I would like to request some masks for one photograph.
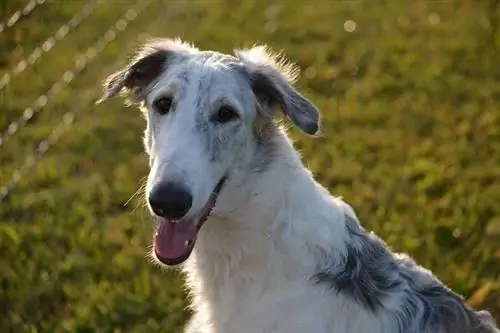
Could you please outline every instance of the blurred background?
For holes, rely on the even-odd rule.
[[[93,104],[99,96],[102,79],[125,64],[138,43],[150,37],[180,37],[205,48],[231,52],[233,48],[265,43],[297,63],[303,73],[296,86],[323,111],[323,137],[312,140],[293,130],[292,135],[306,162],[320,182],[353,206],[367,229],[375,231],[396,251],[407,252],[465,298],[471,306],[488,309],[500,320],[500,0],[401,1],[395,0],[337,1],[257,1],[1,0],[0,13],[0,332],[179,332],[188,315],[181,274],[156,267],[147,260],[154,225],[143,206],[141,194],[135,194],[147,174],[147,158],[143,152],[141,137],[145,123],[138,111],[124,106],[119,98],[98,107]]]

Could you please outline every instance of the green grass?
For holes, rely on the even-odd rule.
[[[147,159],[142,150],[141,136],[144,122],[139,113],[116,100],[97,107],[89,102],[99,94],[101,80],[126,62],[137,40],[149,36],[180,36],[203,47],[230,52],[232,48],[267,42],[274,50],[281,50],[303,70],[297,86],[323,110],[323,138],[311,140],[292,130],[297,147],[321,183],[353,205],[365,226],[381,235],[394,250],[408,252],[476,307],[487,308],[500,319],[500,139],[500,6],[497,1],[359,1],[277,2],[271,6],[264,0],[248,2],[199,1],[190,3],[155,1],[89,64],[86,69],[24,127],[0,147],[0,185],[5,185],[38,143],[51,133],[66,112],[88,106],[48,152],[28,171],[0,207],[0,332],[178,332],[188,315],[180,274],[155,267],[146,258],[154,227],[138,196],[125,205],[147,175]],[[0,92],[0,130],[4,129],[43,93],[133,4],[132,0],[105,1],[89,18]],[[83,6],[84,1],[50,1],[0,35],[0,75],[11,69]],[[0,6],[2,22],[26,1],[6,0]],[[344,30],[347,19],[357,23],[354,32]]]

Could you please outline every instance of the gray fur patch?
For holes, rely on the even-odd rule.
[[[179,71],[174,73],[171,75],[175,75],[176,84],[178,89],[179,89],[179,94],[180,98],[183,98],[186,94],[186,92],[190,82],[189,78],[190,78],[189,72],[189,68],[186,67],[188,66],[184,66],[177,70]]]
[[[346,252],[341,259],[339,257],[339,262],[319,272],[315,275],[315,279],[322,283],[327,283],[333,286],[336,292],[345,294],[352,298],[359,304],[374,312],[378,311],[382,307],[384,298],[389,297],[393,293],[401,291],[403,281],[399,278],[397,265],[391,254],[376,236],[365,234],[358,222],[354,219],[346,215],[346,227],[351,240],[346,244]]]
[[[403,300],[401,308],[394,315],[394,319],[397,324],[398,332],[419,333],[446,333],[450,332],[461,333],[492,333],[499,332],[495,328],[491,317],[487,311],[475,311],[466,305],[463,298],[445,286],[435,277],[422,269],[411,259],[407,256],[395,256],[400,272],[401,279],[405,281],[408,287],[402,296]]]
[[[387,332],[402,333],[498,333],[487,311],[477,312],[467,306],[462,298],[444,285],[435,277],[423,269],[407,256],[393,254],[387,247],[385,243],[373,234],[367,234],[356,219],[346,214],[346,227],[349,237],[346,246],[346,252],[341,254],[336,260],[323,267],[314,276],[314,282],[328,285],[337,293],[350,297],[358,304],[373,312],[385,315],[390,319],[391,327]],[[399,304],[397,309],[391,308],[391,304]]]
[[[262,173],[275,161],[279,158],[279,149],[274,139],[278,134],[278,130],[277,126],[272,119],[269,118],[258,113],[253,125],[253,133],[257,146],[257,153],[250,168],[251,172]]]
[[[209,154],[211,161],[215,161],[220,159],[222,146],[221,139],[215,129],[211,130],[209,122],[209,117],[208,113],[211,112],[209,100],[210,96],[210,91],[212,84],[212,76],[210,72],[207,72],[204,78],[198,81],[197,96],[195,103],[195,108],[197,111],[195,118],[195,131],[202,136],[202,140],[204,143]]]
[[[195,131],[201,135],[206,150],[209,154],[211,161],[219,161],[222,157],[222,150],[229,145],[225,144],[231,140],[238,126],[234,126],[234,131],[227,127],[223,130],[219,127],[227,125],[212,123],[210,118],[212,113],[218,111],[213,107],[218,107],[218,104],[212,105],[210,103],[210,99],[217,87],[216,83],[216,74],[207,70],[202,79],[198,81],[197,96],[195,103],[195,108],[197,111],[195,118]]]

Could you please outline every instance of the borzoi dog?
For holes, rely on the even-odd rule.
[[[189,333],[307,333],[432,333],[499,332],[489,312],[473,310],[465,304],[463,298],[446,287],[429,271],[418,265],[406,255],[393,253],[377,236],[364,230],[352,208],[341,199],[333,196],[317,182],[303,164],[286,133],[276,120],[279,111],[304,133],[314,135],[319,131],[320,118],[318,109],[291,85],[296,75],[295,67],[260,46],[236,51],[234,56],[212,51],[202,51],[177,39],[160,39],[144,45],[128,67],[109,76],[102,101],[121,93],[125,94],[130,103],[139,105],[147,121],[144,143],[151,164],[146,189],[147,202],[157,224],[153,245],[153,257],[167,266],[182,266],[191,295],[194,314],[186,328]]]

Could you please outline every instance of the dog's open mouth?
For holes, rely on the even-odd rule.
[[[158,260],[167,265],[177,265],[185,261],[191,253],[195,245],[197,234],[203,224],[209,216],[216,203],[217,198],[225,181],[225,176],[219,182],[210,196],[207,202],[200,212],[194,218],[175,220],[171,220],[161,217],[157,217],[157,221],[156,232],[154,236],[153,246],[155,254]]]

